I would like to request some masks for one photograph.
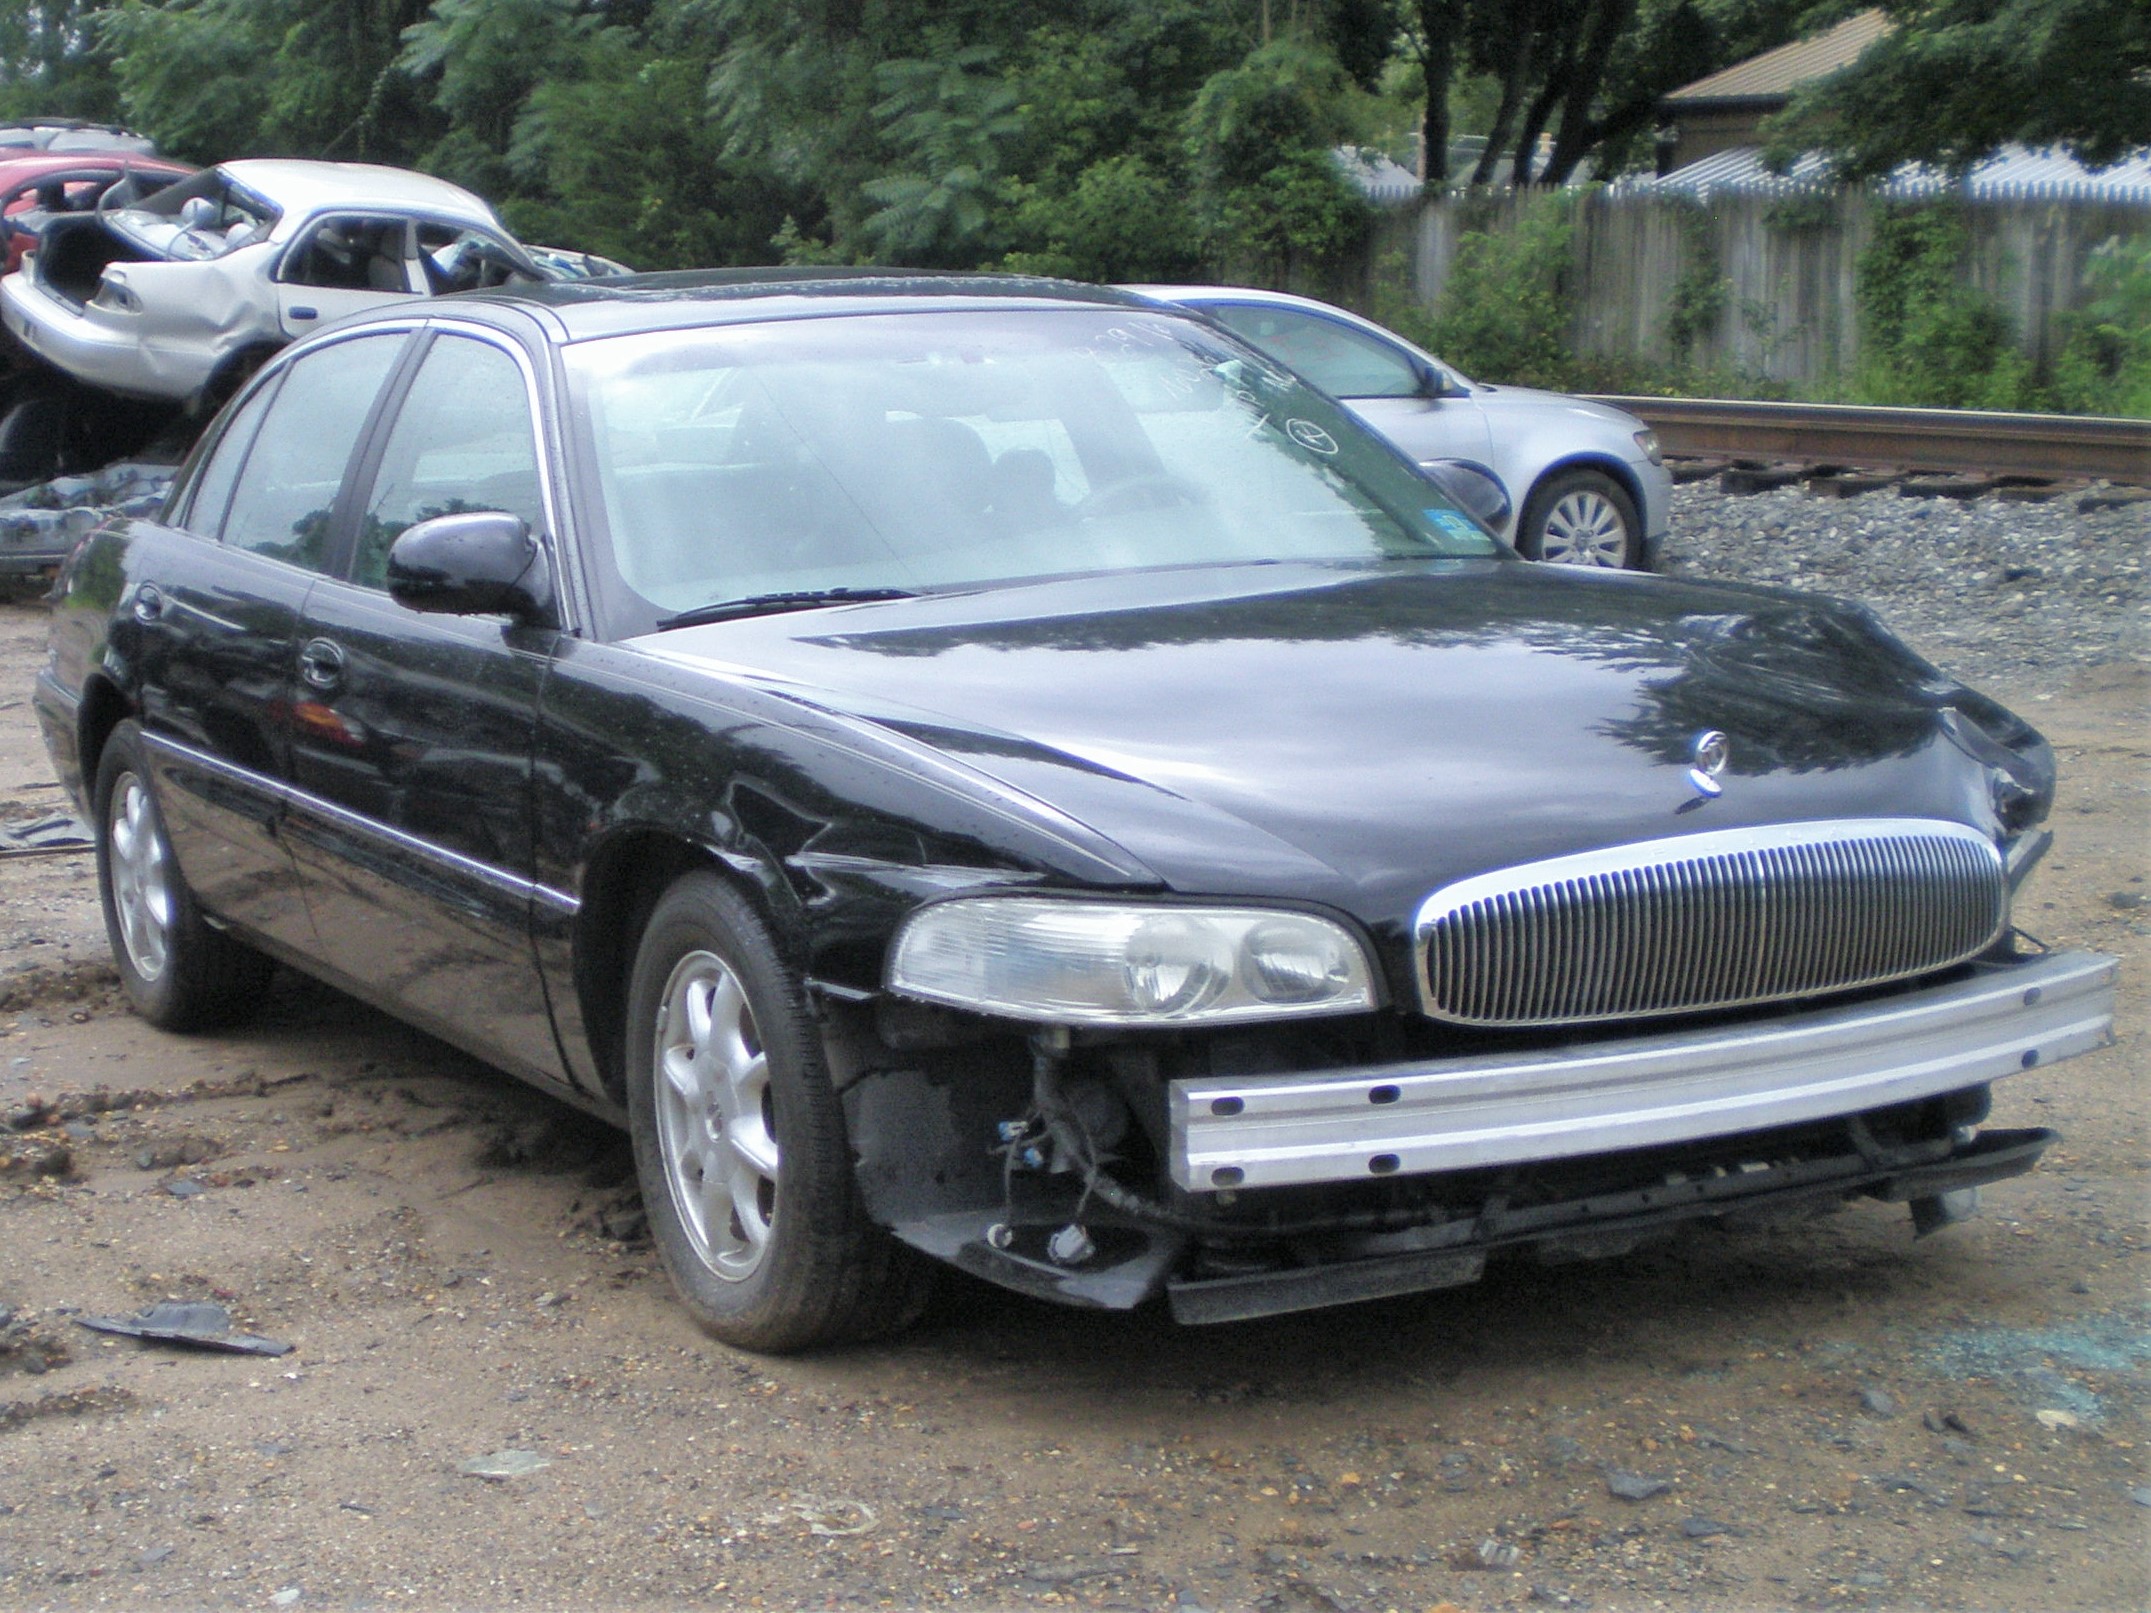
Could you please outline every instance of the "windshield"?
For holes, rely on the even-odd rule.
[[[210,169],[161,189],[132,205],[116,206],[121,196],[107,196],[107,223],[161,256],[196,261],[213,259],[268,238],[280,215],[280,211],[218,170]],[[158,184],[158,175],[140,182]]]
[[[836,588],[916,591],[1148,567],[1289,560],[1353,561],[1497,554],[1498,542],[1339,408],[1243,347],[1191,319],[1127,309],[1006,310],[829,317],[599,339],[572,346],[567,356],[615,575],[607,580],[630,630],[722,600]]]

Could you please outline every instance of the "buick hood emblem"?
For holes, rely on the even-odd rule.
[[[1719,780],[1730,760],[1730,744],[1723,732],[1708,730],[1697,734],[1691,745],[1691,766],[1687,774],[1688,782],[1701,798],[1710,799],[1721,796],[1723,787]]]

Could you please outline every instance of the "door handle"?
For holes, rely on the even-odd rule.
[[[333,689],[341,682],[346,662],[345,654],[339,645],[326,639],[316,638],[305,644],[299,653],[299,670],[304,681],[314,689],[325,691]]]
[[[165,601],[161,592],[155,585],[146,583],[137,588],[132,605],[132,613],[138,622],[146,625],[157,621],[163,613]]]
[[[312,306],[302,305],[295,305],[290,308],[289,317],[294,320],[311,320],[318,317],[318,310]]]

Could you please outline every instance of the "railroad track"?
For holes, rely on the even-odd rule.
[[[2095,479],[2151,487],[2151,421],[2016,413],[1605,395],[1594,400],[1625,409],[1652,426],[1668,456],[1854,470],[1916,471],[2055,481]]]

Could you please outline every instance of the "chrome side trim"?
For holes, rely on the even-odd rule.
[[[1550,1160],[1715,1137],[1840,1116],[1974,1086],[2110,1043],[2118,959],[2072,951],[1976,968],[1968,978],[1871,1001],[1730,1025],[1557,1049],[1284,1076],[1182,1079],[1168,1086],[1172,1180],[1191,1191],[1333,1182]]]
[[[1758,826],[1655,839],[1499,869],[1452,883],[1430,894],[1414,916],[1414,962],[1422,1012],[1450,1023],[1509,1028],[1629,1020],[1806,999],[1824,992],[1883,984],[1954,966],[1986,951],[2008,925],[2008,895],[2000,852],[1987,836],[1958,822],[1911,818],[1830,820]]]
[[[154,750],[220,776],[275,801],[283,807],[312,813],[352,832],[410,852],[456,874],[479,881],[516,898],[532,900],[570,918],[579,912],[579,898],[381,823],[280,781],[241,767],[162,734],[144,732],[144,741]]]

